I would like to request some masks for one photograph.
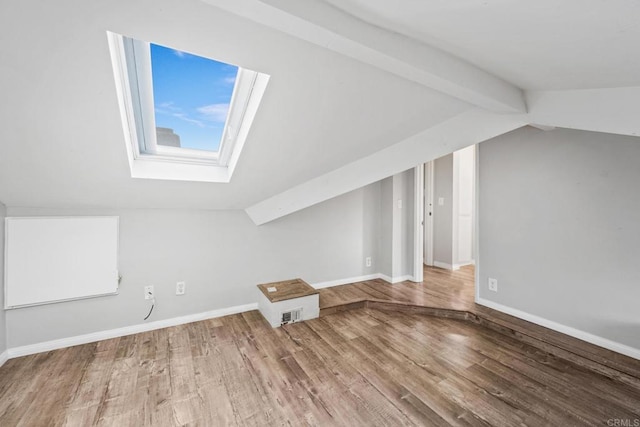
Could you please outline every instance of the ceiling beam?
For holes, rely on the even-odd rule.
[[[551,131],[556,129],[556,127],[554,126],[550,126],[533,123],[530,123],[529,126],[536,128],[543,131]]]
[[[332,198],[349,192],[470,145],[479,143],[526,125],[526,117],[522,115],[503,115],[491,113],[480,109],[474,109],[457,116],[382,150],[346,165],[328,173],[296,186],[247,208],[246,211],[255,224],[260,225]]]
[[[640,136],[640,87],[559,91],[532,91],[526,93],[529,110],[528,114],[513,115],[495,114],[479,109],[468,111],[387,148],[285,191],[250,207],[245,210],[255,223],[259,225],[356,189],[470,145],[484,141],[528,124],[543,130],[551,130],[558,127],[633,136]]]
[[[640,87],[574,90],[556,91],[530,91],[526,93],[526,97],[529,110],[529,121],[538,125],[567,128],[632,136],[640,136]]]
[[[496,112],[507,113],[522,113],[526,111],[523,93],[521,89],[457,57],[413,39],[367,23],[321,0],[201,0],[204,2],[317,45],[326,48],[428,87],[476,106]]]

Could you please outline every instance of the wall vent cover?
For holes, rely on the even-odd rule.
[[[281,325],[298,322],[302,320],[302,308],[298,308],[290,311],[284,312],[282,312],[281,317]]]

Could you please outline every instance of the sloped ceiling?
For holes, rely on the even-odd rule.
[[[99,206],[224,209],[245,207],[391,144],[467,110],[469,105],[419,85],[197,1],[29,1],[2,2],[0,14],[0,39],[12,41],[0,45],[3,123],[0,133],[0,200],[10,206]],[[272,78],[231,184],[218,184],[132,179],[129,173],[106,36],[107,30],[206,56],[270,74]]]
[[[403,34],[456,55],[524,89],[548,90],[605,88],[640,85],[640,56],[637,51],[640,38],[640,2],[633,0],[604,1],[600,0],[547,0],[525,1],[495,0],[439,0],[390,2],[385,0],[325,0],[334,6],[375,25]]]
[[[629,48],[640,45],[639,29],[631,17],[637,15],[637,2],[568,1],[559,6],[549,0],[529,4],[500,1],[410,1],[394,2],[347,0],[164,0],[60,1],[13,0],[0,2],[0,84],[2,119],[0,130],[0,200],[9,206],[54,207],[88,206],[211,209],[245,209],[269,220],[338,195],[476,141],[474,135],[489,137],[532,122],[542,125],[563,126],[636,134],[639,125],[632,121],[640,107],[629,91],[587,94],[587,100],[607,99],[597,108],[584,107],[586,94],[550,93],[548,89],[595,88],[640,85],[640,58]],[[105,31],[154,42],[271,74],[271,80],[231,183],[220,184],[134,179],[130,177]],[[622,123],[610,121],[623,98],[629,112]],[[578,101],[582,106],[580,117],[566,115]],[[338,184],[317,191],[318,186],[331,181]],[[523,111],[525,95],[530,109]],[[538,91],[523,93],[521,88]]]

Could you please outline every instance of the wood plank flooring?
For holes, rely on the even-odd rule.
[[[552,330],[474,303],[475,270],[474,266],[466,266],[457,271],[452,271],[424,266],[424,279],[423,283],[404,282],[391,285],[383,280],[374,280],[339,286],[320,290],[320,300],[321,316],[355,308],[369,308],[425,314],[431,316],[465,319],[517,338],[543,350],[619,380],[635,384],[640,376],[640,361]]]
[[[330,426],[412,425],[501,426],[528,425],[533,426],[640,425],[640,380],[636,377],[601,372],[533,346],[495,319],[492,324],[456,319],[455,314],[475,310],[468,270],[459,272],[433,271],[425,283],[441,282],[423,289],[405,284],[367,283],[321,290],[324,317],[274,329],[255,311],[8,360],[0,370],[0,426],[224,426],[307,425]],[[410,312],[411,306],[429,310],[428,303],[443,311],[445,318]],[[388,310],[395,303],[405,303],[408,311]],[[362,302],[377,299],[378,310]]]
[[[423,283],[403,282],[391,285],[386,281],[378,279],[322,289],[320,291],[320,308],[322,314],[328,314],[342,309],[344,305],[350,304],[355,305],[367,300],[384,301],[407,304],[473,312],[476,306],[474,302],[475,297],[474,284],[475,271],[474,266],[466,266],[457,271],[450,271],[438,268],[424,266],[424,279]]]
[[[498,425],[570,426],[607,425],[607,420],[640,420],[640,387],[613,380],[492,330],[467,322],[364,308],[339,313],[273,330],[257,311],[220,318],[9,360],[0,370],[0,426],[69,426],[286,425],[354,426],[365,425]]]

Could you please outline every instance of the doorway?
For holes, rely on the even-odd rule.
[[[415,238],[421,241],[422,263],[426,266],[455,271],[467,265],[476,265],[476,187],[477,183],[476,146],[474,145],[426,163],[422,167],[423,174],[422,189],[422,210],[423,226],[415,228],[423,234]]]

